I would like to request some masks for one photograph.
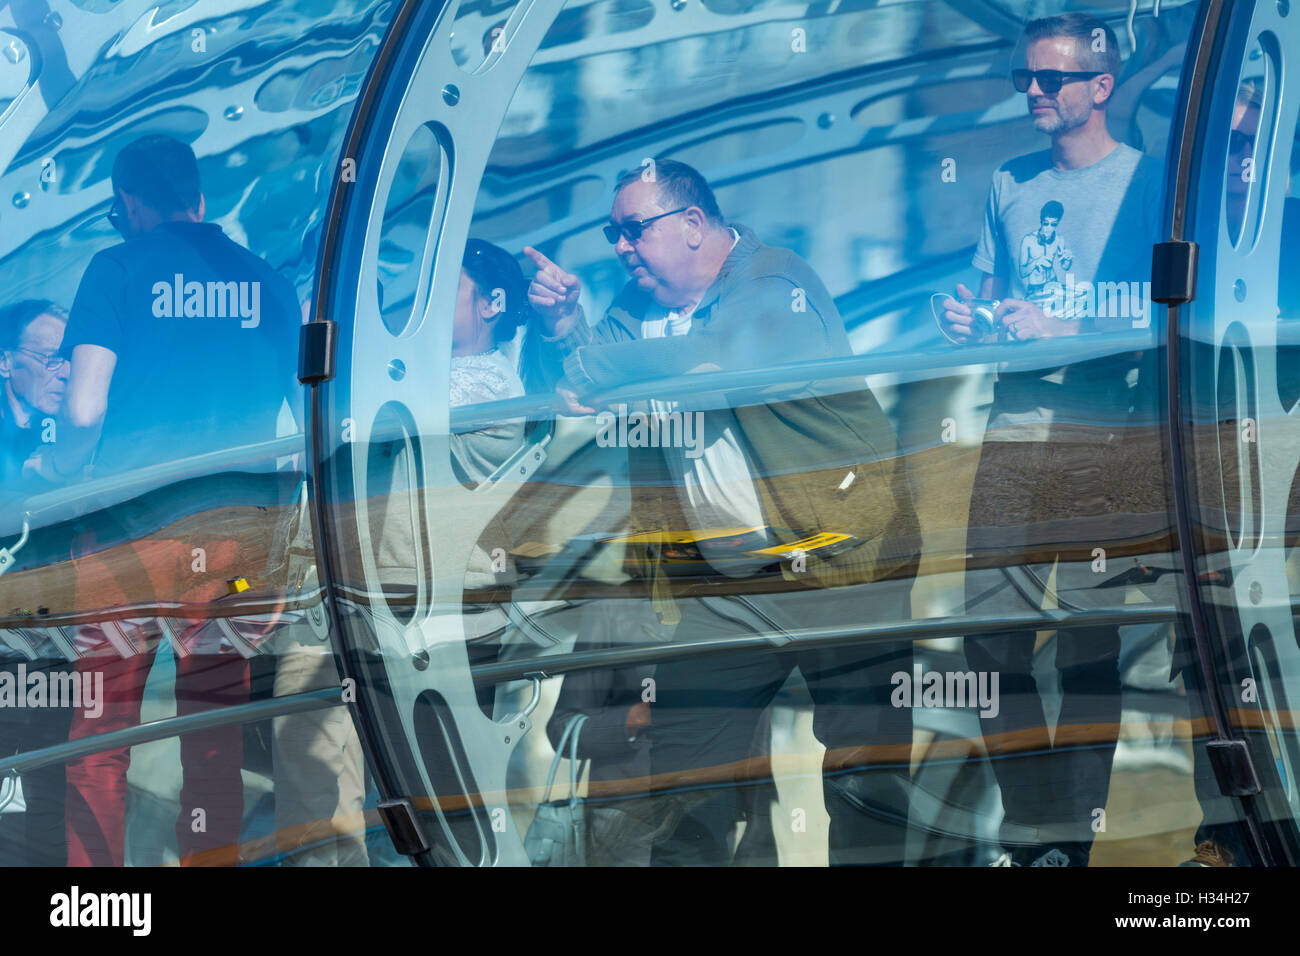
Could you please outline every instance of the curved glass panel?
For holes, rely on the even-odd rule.
[[[74,865],[367,862],[363,812],[375,803],[355,728],[345,707],[321,590],[308,502],[304,393],[296,378],[300,326],[311,305],[320,232],[355,97],[396,5],[388,2],[286,2],[216,6],[121,3],[21,2],[0,9],[0,194],[0,277],[0,625],[0,763],[12,792],[0,820],[0,851],[7,862],[66,862]]]
[[[220,725],[182,734],[176,722],[171,675],[190,666],[163,650],[143,685],[140,739],[132,745],[96,749],[66,735],[79,710],[46,709],[38,719],[10,710],[0,711],[6,743],[21,748],[0,761],[0,866],[190,866],[397,866],[409,863],[395,852],[376,811],[376,796],[361,774],[320,758],[328,745],[356,747],[350,718],[333,693],[272,717],[250,715],[248,699],[223,701],[245,709],[228,712]],[[325,674],[317,648],[291,649],[286,637],[279,664],[285,675]],[[21,676],[41,675],[52,683],[69,670],[65,661],[28,661]],[[108,767],[126,765],[124,786],[101,793]],[[338,684],[328,655],[323,660],[332,687]],[[18,665],[6,662],[0,674],[18,677]],[[60,759],[69,747],[79,747],[79,757]],[[207,670],[215,678],[220,667]]]
[[[670,4],[633,23],[626,3],[533,4],[490,73],[457,78],[446,25],[427,15],[395,61],[369,123],[398,145],[420,124],[443,124],[456,165],[416,327],[396,343],[374,334],[384,321],[365,303],[377,260],[373,213],[401,146],[377,143],[340,215],[333,313],[357,316],[340,341],[344,368],[325,394],[327,503],[349,640],[392,789],[414,798],[434,860],[464,864],[1175,864],[1196,856],[1254,862],[1240,802],[1217,791],[1207,690],[1188,631],[1168,465],[1161,318],[1150,296],[1151,246],[1162,237],[1164,168],[1193,5],[1133,16],[1127,5],[1077,4],[1103,17],[1100,49],[1022,38],[1030,5],[903,3],[859,9],[750,4]],[[402,533],[389,518],[396,482],[371,464],[396,437],[412,459],[399,493]],[[1257,389],[1245,348],[1220,381],[1225,394]],[[1218,496],[1253,502],[1261,485],[1248,481]],[[1236,524],[1235,540],[1266,540],[1253,518]],[[401,436],[379,426],[388,408],[402,408]],[[1062,135],[1090,123],[1080,153]],[[1010,69],[1031,70],[1024,92],[1008,81]],[[587,836],[567,838],[580,811]]]
[[[1299,105],[1294,62],[1282,54],[1300,43],[1300,22],[1279,4],[1234,9],[1227,38],[1225,76],[1236,76],[1238,85],[1219,84],[1209,105],[1207,131],[1191,214],[1192,236],[1201,248],[1200,284],[1204,290],[1184,313],[1184,432],[1197,467],[1189,478],[1195,509],[1199,597],[1211,619],[1217,677],[1232,735],[1243,739],[1263,789],[1252,805],[1260,823],[1277,830],[1285,861],[1294,862],[1290,840],[1299,799],[1296,771],[1300,764],[1292,699],[1300,690],[1300,649],[1292,611],[1297,591],[1294,560],[1297,471],[1300,467],[1300,435],[1294,415],[1294,282],[1291,267],[1300,238],[1290,178]],[[1210,171],[1226,162],[1226,180]]]
[[[1297,21],[1284,4],[1228,5],[1193,173],[1189,222],[1203,255],[1198,298],[1182,314],[1179,418],[1167,409],[1165,315],[1152,301],[1151,246],[1164,237],[1166,167],[1196,3],[1070,2],[1084,20],[1027,24],[1041,3],[907,1],[881,5],[613,0],[426,3],[277,1],[235,11],[67,0],[0,8],[0,278],[0,743],[0,863],[386,865],[402,859],[377,827],[412,809],[415,862],[461,865],[1248,865],[1296,847],[1296,513],[1300,492],[1290,285]],[[314,312],[338,323],[338,367],[306,403],[297,375],[299,325]]]

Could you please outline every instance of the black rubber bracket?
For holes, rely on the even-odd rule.
[[[1179,304],[1189,302],[1195,298],[1199,249],[1198,245],[1190,241],[1181,240],[1163,242],[1153,245],[1151,300],[1164,305]]]
[[[1250,796],[1260,793],[1262,788],[1245,741],[1237,740],[1215,740],[1207,743],[1207,751],[1221,791],[1226,796]]]
[[[409,800],[404,798],[379,802],[377,808],[380,816],[397,851],[405,856],[415,856],[429,852],[431,846]]]
[[[298,380],[303,385],[314,385],[334,378],[337,335],[337,324],[331,320],[308,322],[301,327],[298,372]]]

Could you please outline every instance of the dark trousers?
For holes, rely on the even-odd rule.
[[[1074,865],[1086,864],[1094,836],[1093,824],[1106,803],[1122,712],[1118,627],[1057,628],[1055,639],[1055,667],[1060,683],[1061,706],[1053,737],[1041,693],[1033,673],[1035,629],[966,637],[965,654],[971,670],[998,674],[1000,703],[998,715],[980,720],[1005,811],[1001,840],[1017,862],[1028,863],[1048,845],[1060,848]],[[1118,523],[1108,487],[1114,482],[1115,448],[1099,431],[1094,440],[985,443],[975,480],[968,529],[968,568],[965,580],[966,613],[975,617],[1038,612],[1048,597],[1050,574],[1057,573],[1052,595],[1061,610],[1087,610],[1123,605],[1125,588],[1098,587],[1126,570],[1123,562],[1112,561],[1101,571],[1092,547],[1123,537],[1127,530]]]
[[[834,864],[901,864],[906,834],[912,727],[910,710],[891,706],[892,674],[912,672],[910,641],[795,651],[771,647],[664,662],[657,667],[651,760],[664,821],[652,850],[653,865],[725,865],[732,862],[731,840],[745,798],[740,789],[751,779],[749,760],[756,723],[795,666],[799,667],[814,701],[814,732],[827,749],[823,764],[823,793],[830,820],[830,862]],[[865,624],[906,621],[911,578],[856,586],[682,600],[674,640],[681,642],[757,634],[770,637],[785,629],[823,626],[848,629]],[[791,826],[799,833],[798,820],[775,820],[774,826]]]
[[[0,866],[42,866],[61,867],[67,865],[67,848],[65,836],[65,764],[60,761],[22,773],[21,782],[26,811],[21,814],[0,814]],[[0,753],[6,758],[67,742],[72,709],[64,707],[24,708],[0,707]],[[70,672],[71,666],[66,660],[47,660],[25,661],[28,676],[40,671],[49,677]],[[18,661],[7,661],[0,669],[17,676]]]

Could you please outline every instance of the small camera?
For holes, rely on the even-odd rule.
[[[973,337],[982,340],[996,335],[998,328],[998,324],[995,317],[1000,300],[985,299],[972,299],[965,303],[969,306],[972,316],[971,325]]]
[[[957,345],[979,344],[983,345],[994,344],[1004,340],[1005,331],[996,318],[996,311],[1000,304],[1000,300],[988,299],[976,299],[963,300],[971,313],[970,323],[971,333],[970,338],[957,339],[952,336],[941,313],[942,301],[955,301],[955,297],[943,292],[936,292],[931,295],[930,300],[931,311],[942,336]]]

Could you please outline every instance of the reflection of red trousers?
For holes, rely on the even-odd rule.
[[[173,540],[145,539],[75,560],[77,579],[77,606],[88,611],[148,600],[206,602],[222,593],[225,576],[235,562],[236,542],[217,542],[208,546],[205,573],[191,572],[191,543]],[[233,725],[180,736],[182,785],[175,837],[182,863],[235,864],[242,817],[242,726]],[[67,769],[68,864],[72,866],[122,866],[124,861],[127,772],[130,762],[130,748],[118,747],[68,762]],[[92,627],[82,629],[79,639],[83,653],[75,668],[88,679],[103,673],[103,713],[89,718],[81,709],[74,713],[69,738],[77,739],[139,725],[144,688],[162,635],[155,622],[137,625],[122,622],[121,629],[138,651],[124,658]],[[249,700],[249,664],[234,649],[220,650],[217,629],[212,622],[172,619],[173,629],[190,653],[176,656],[175,692],[178,716],[234,705]],[[152,595],[142,594],[136,582],[146,576]],[[192,854],[219,850],[198,860]]]

